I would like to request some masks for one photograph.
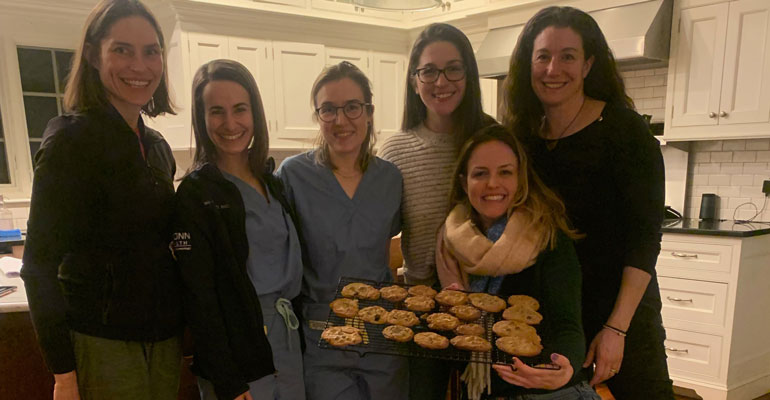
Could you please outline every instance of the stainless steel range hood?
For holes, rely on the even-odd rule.
[[[656,0],[590,12],[591,16],[597,21],[605,36],[614,55],[621,67],[638,67],[647,66],[652,67],[665,66],[668,60],[673,0]],[[480,75],[484,77],[500,77],[507,74],[511,55],[524,25],[518,25],[494,29],[488,33],[476,54]]]

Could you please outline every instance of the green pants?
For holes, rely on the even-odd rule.
[[[137,342],[107,339],[90,336],[72,331],[72,338],[76,360],[76,369],[81,400],[161,400],[177,398],[181,364],[181,337],[175,337],[159,342]]]

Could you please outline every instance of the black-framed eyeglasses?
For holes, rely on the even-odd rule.
[[[415,70],[415,74],[422,83],[434,83],[439,79],[439,75],[443,73],[447,80],[452,82],[459,81],[465,78],[466,73],[466,69],[464,65],[459,63],[447,65],[445,68],[441,69],[429,66]]]
[[[319,119],[325,122],[334,122],[340,109],[341,109],[346,117],[351,120],[359,118],[363,114],[364,108],[373,105],[370,103],[366,103],[355,101],[351,101],[342,106],[334,106],[330,104],[325,104],[315,109],[316,114],[318,115]]]

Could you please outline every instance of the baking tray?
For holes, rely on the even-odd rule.
[[[496,348],[495,343],[496,336],[492,330],[492,326],[498,321],[502,319],[502,313],[490,313],[482,310],[480,319],[473,321],[485,328],[485,337],[492,345],[492,350],[488,352],[478,352],[458,349],[451,345],[446,349],[434,350],[423,348],[412,341],[404,343],[393,341],[385,338],[382,334],[383,329],[390,324],[384,324],[380,325],[367,323],[357,317],[351,318],[338,317],[330,308],[329,315],[326,321],[326,326],[353,326],[360,329],[363,341],[359,344],[340,347],[336,347],[331,345],[323,339],[319,339],[319,348],[355,352],[362,356],[368,353],[382,354],[463,362],[475,362],[491,364],[511,364],[513,356]],[[378,289],[393,285],[401,286],[408,290],[411,285],[388,282],[380,282],[357,278],[341,277],[335,295],[335,299],[342,298],[341,291],[347,284],[355,282],[366,283]],[[552,364],[548,355],[552,353],[544,341],[544,348],[540,355],[532,357],[517,357],[523,362],[533,367],[545,369],[558,369],[559,367]],[[369,306],[379,305],[389,311],[393,309],[407,309],[403,302],[394,303],[381,298],[377,300],[358,300],[359,309]],[[428,328],[427,322],[420,318],[420,324],[412,327],[414,333],[433,331],[450,339],[457,335],[452,331],[435,331]],[[418,318],[427,313],[446,312],[451,307],[440,305],[436,301],[436,306],[432,311],[426,312],[413,311]]]

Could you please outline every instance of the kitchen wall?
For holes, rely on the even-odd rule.
[[[702,193],[715,193],[721,198],[717,217],[723,219],[750,219],[762,208],[766,198],[761,191],[762,181],[770,179],[770,139],[756,139],[754,140],[728,140],[692,142],[689,146],[689,159],[686,169],[686,182],[684,208],[683,212],[685,217],[698,218]],[[653,122],[662,122],[664,118],[665,97],[667,78],[667,68],[658,68],[622,72],[627,91],[634,101],[639,113],[653,115]],[[756,217],[755,221],[770,221],[770,204],[767,204],[763,212]],[[756,207],[745,203],[753,203]]]

